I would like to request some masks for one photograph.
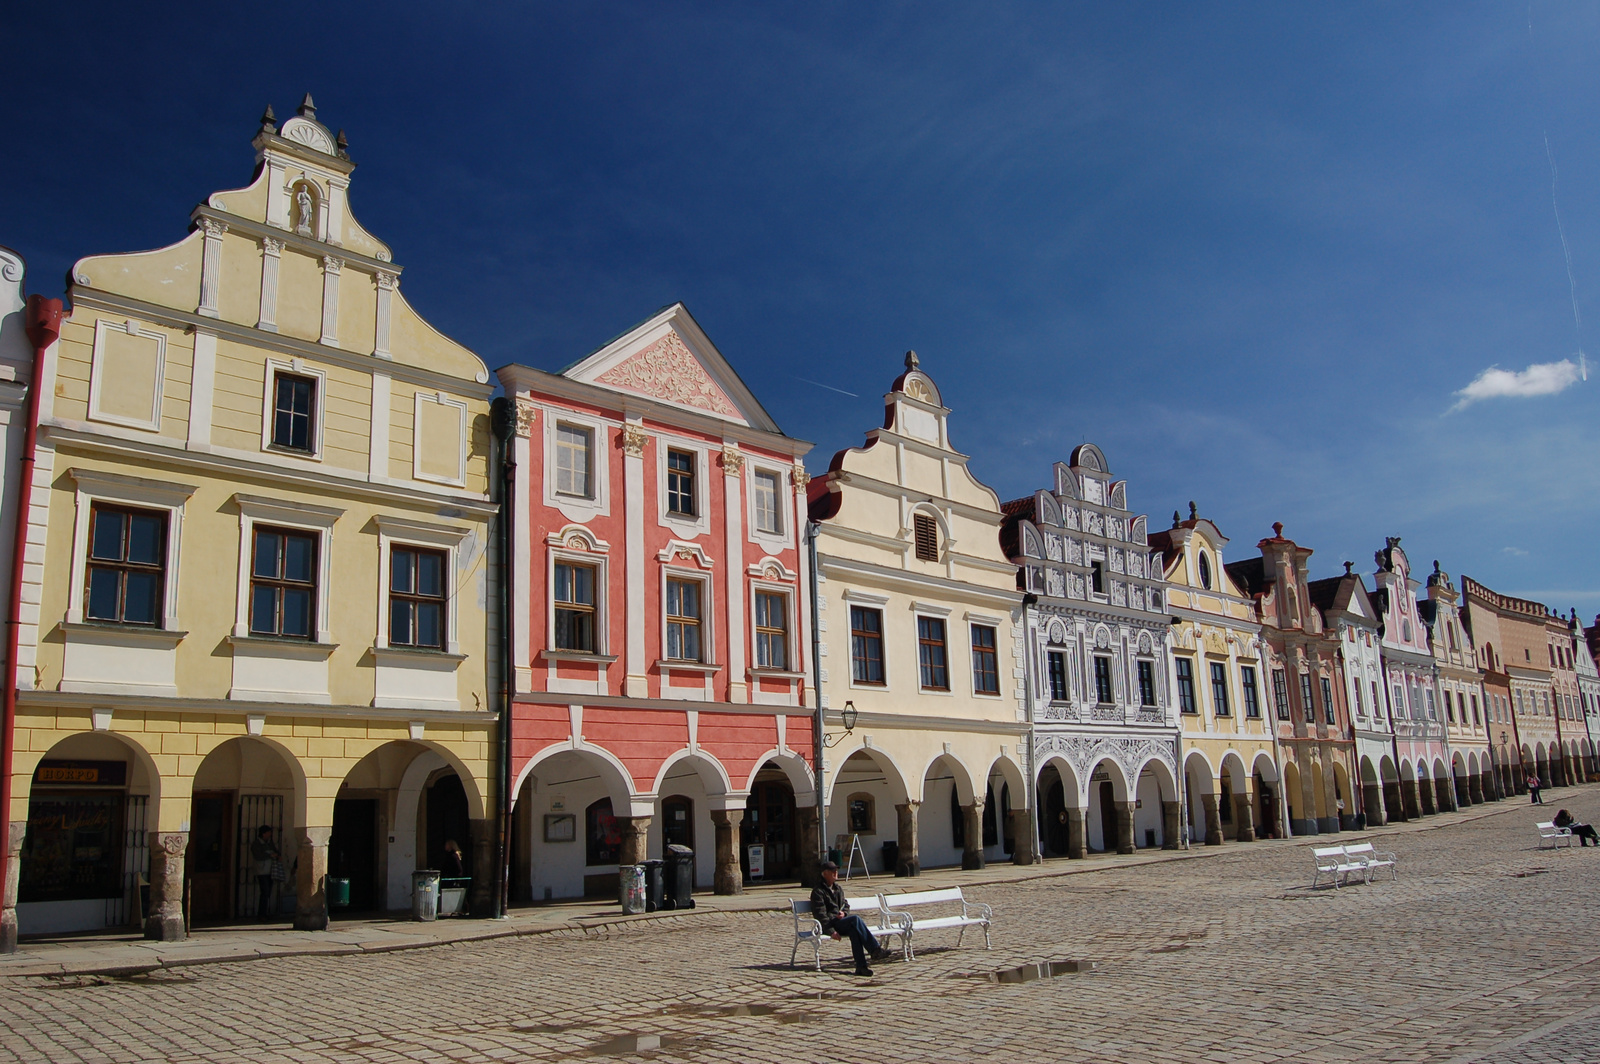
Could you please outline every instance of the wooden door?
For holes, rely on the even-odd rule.
[[[189,881],[190,919],[192,923],[224,921],[234,916],[231,903],[234,894],[233,871],[238,862],[235,850],[235,796],[233,792],[195,792],[191,807],[191,829],[185,869]]]
[[[742,830],[742,840],[745,845],[763,845],[765,849],[763,874],[765,880],[792,878],[795,874],[794,815],[793,790],[787,782],[771,781],[754,785],[748,804]],[[741,851],[740,858],[748,875],[747,856]]]

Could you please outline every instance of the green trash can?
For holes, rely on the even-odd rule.
[[[328,907],[333,908],[347,908],[350,903],[350,882],[349,878],[327,876],[325,880],[325,890]]]

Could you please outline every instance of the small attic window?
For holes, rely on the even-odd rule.
[[[915,555],[918,560],[938,561],[938,539],[937,526],[933,517],[923,514],[914,514],[913,521]]]
[[[1207,590],[1212,589],[1212,573],[1209,558],[1206,552],[1200,551],[1198,563],[1199,577],[1202,587]]]

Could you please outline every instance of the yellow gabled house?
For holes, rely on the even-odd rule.
[[[489,374],[477,355],[433,330],[406,302],[390,249],[354,221],[348,195],[353,168],[343,142],[318,121],[310,96],[281,128],[269,110],[255,139],[256,175],[246,188],[216,193],[192,211],[188,236],[156,252],[86,257],[71,271],[71,310],[42,359],[38,449],[27,538],[10,822],[23,821],[17,918],[22,935],[143,923],[147,937],[178,939],[189,925],[259,918],[317,930],[335,912],[408,908],[414,869],[451,868],[455,843],[479,904],[487,902],[492,870],[490,759],[496,719],[487,690],[491,607],[498,597],[491,561]]]

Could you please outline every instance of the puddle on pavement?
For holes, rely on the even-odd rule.
[[[652,1034],[629,1034],[614,1037],[596,1044],[586,1051],[590,1056],[617,1056],[647,1053],[681,1044],[685,1039]]]
[[[969,977],[988,980],[1000,984],[1017,984],[1052,979],[1067,975],[1094,972],[1098,962],[1081,959],[1064,959],[1051,961],[1032,963],[991,972],[971,972],[958,974]]]
[[[744,1004],[720,1006],[684,1004],[668,1007],[660,1011],[665,1015],[687,1015],[708,1018],[771,1017],[781,1024],[816,1022],[822,1018],[818,1014],[801,1011],[784,1010],[772,1005],[754,1004]]]

